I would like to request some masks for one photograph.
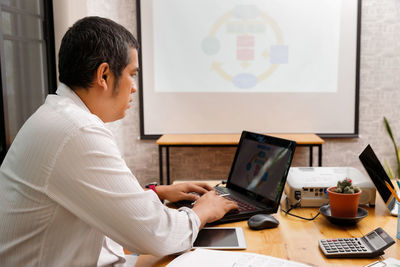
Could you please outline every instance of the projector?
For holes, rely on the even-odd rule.
[[[285,188],[285,192],[290,206],[292,206],[300,200],[300,207],[319,207],[329,202],[327,188],[337,185],[337,181],[345,179],[347,177],[351,179],[354,185],[357,185],[362,191],[359,202],[360,205],[368,205],[372,207],[375,206],[376,188],[369,178],[364,175],[358,170],[352,167],[291,167],[289,171]]]

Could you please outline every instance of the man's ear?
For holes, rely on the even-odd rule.
[[[96,83],[101,87],[106,90],[108,89],[110,85],[111,75],[111,71],[108,63],[103,62],[100,65],[97,69],[96,74]]]

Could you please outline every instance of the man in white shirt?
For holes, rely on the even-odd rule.
[[[113,246],[105,241],[105,235],[134,253],[164,255],[184,251],[191,247],[199,231],[206,223],[219,219],[229,210],[237,208],[236,204],[219,196],[206,184],[199,183],[158,186],[153,190],[144,191],[123,160],[112,134],[103,124],[123,118],[131,102],[130,95],[137,90],[134,81],[139,69],[138,62],[137,41],[124,27],[110,20],[97,17],[88,17],[76,22],[65,34],[59,52],[59,78],[61,83],[55,95],[49,95],[44,103],[26,122],[14,140],[0,168],[0,266],[96,266],[103,244],[108,250]],[[192,209],[182,208],[178,210],[171,209],[162,204],[160,199],[175,201],[187,199],[197,201]],[[197,191],[201,197],[188,193]]]

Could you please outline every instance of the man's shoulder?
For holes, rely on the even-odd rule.
[[[84,127],[90,125],[105,125],[98,117],[91,113],[86,107],[84,108],[78,105],[72,100],[66,97],[62,97],[53,95],[49,95],[46,100],[43,106],[44,112],[48,112],[52,114],[49,116],[55,116],[60,121],[67,124],[71,124],[76,127]]]
[[[51,99],[58,96],[48,96],[45,102],[24,124],[14,139],[9,151],[13,161],[22,163],[27,162],[32,162],[31,166],[41,166],[40,168],[36,168],[38,172],[42,171],[47,172],[51,170],[59,152],[67,144],[71,144],[71,140],[75,140],[75,145],[82,140],[88,140],[88,138],[95,140],[93,133],[101,132],[102,136],[113,137],[110,132],[99,119],[88,111],[67,100]]]
[[[27,134],[50,138],[55,138],[59,140],[71,135],[74,135],[83,129],[93,127],[102,129],[107,130],[103,123],[99,118],[83,108],[79,106],[70,99],[54,95],[49,95],[46,99],[45,103],[28,119],[21,130]]]
[[[46,118],[50,121],[56,121],[58,127],[65,128],[74,129],[86,127],[91,126],[104,127],[104,123],[95,115],[92,114],[87,108],[83,108],[78,105],[73,101],[66,97],[62,97],[54,95],[49,95],[44,104],[40,108],[37,113],[37,118]]]

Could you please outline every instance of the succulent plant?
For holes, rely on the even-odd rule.
[[[349,178],[345,178],[344,180],[340,181],[338,181],[336,191],[336,193],[351,194],[357,193],[360,191],[359,187],[352,185],[352,180]]]

